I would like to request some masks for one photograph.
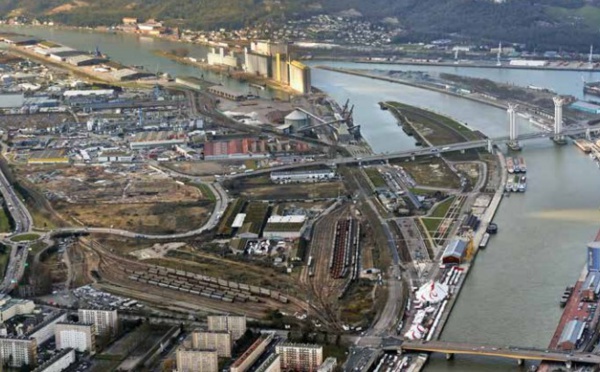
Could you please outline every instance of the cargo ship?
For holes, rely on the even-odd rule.
[[[524,176],[522,176],[519,182],[518,187],[518,191],[521,192],[525,192],[526,190],[527,185],[526,181],[526,177]]]
[[[600,82],[588,82],[590,83],[585,83],[584,86],[583,90],[585,94],[592,95],[599,97],[600,97]]]
[[[514,192],[518,192],[519,190],[519,176],[514,176],[512,186],[512,191]]]
[[[527,171],[527,169],[525,161],[523,157],[519,157],[519,167],[521,172],[526,173]]]
[[[507,192],[511,192],[512,190],[513,179],[510,177],[509,177],[505,186],[505,191]]]
[[[513,163],[514,173],[520,173],[521,171],[520,164],[518,158],[513,158]]]
[[[507,157],[506,160],[506,166],[508,173],[514,173],[514,167],[513,158],[509,157]]]
[[[486,247],[489,241],[490,235],[489,233],[485,233],[482,238],[481,243],[480,241],[479,248],[481,248],[482,249]]]

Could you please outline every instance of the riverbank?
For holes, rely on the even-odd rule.
[[[474,131],[466,125],[448,117],[437,114],[428,110],[396,102],[380,102],[380,108],[389,110],[398,121],[407,135],[414,135],[422,145],[433,146],[439,146],[449,144],[486,139],[487,137],[478,131]]]
[[[404,85],[436,92],[470,100],[504,110],[508,107],[507,105],[477,97],[457,93],[446,90],[403,80],[395,79],[359,71],[319,65],[314,68],[340,73],[389,82]]]
[[[185,57],[178,56],[172,53],[158,50],[156,50],[152,53],[158,56],[169,59],[175,62],[184,64],[195,67],[201,70],[209,71],[221,74],[225,74],[228,78],[236,80],[243,83],[247,82],[256,86],[267,87],[288,95],[299,95],[299,93],[292,89],[290,86],[279,83],[271,79],[264,78],[225,66],[212,65]]]
[[[367,60],[359,58],[348,60],[351,62],[365,64],[386,64],[409,65],[429,66],[448,67],[475,68],[498,69],[525,70],[538,70],[565,71],[588,72],[596,72],[600,71],[600,67],[589,68],[589,64],[584,62],[582,67],[566,67],[547,65],[549,66],[517,66],[504,64],[498,65],[494,63],[479,63],[472,61],[464,62],[466,61],[450,62],[422,61],[408,60],[395,60],[391,61],[383,60]]]

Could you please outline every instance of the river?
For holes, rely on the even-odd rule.
[[[575,283],[586,257],[585,244],[594,237],[600,225],[600,192],[600,171],[589,158],[572,146],[558,147],[546,139],[524,143],[523,153],[528,165],[528,192],[523,195],[514,195],[503,200],[495,220],[500,228],[499,234],[493,237],[485,251],[480,252],[442,336],[444,340],[464,341],[497,345],[546,347],[561,315],[558,301],[565,286]],[[414,147],[414,139],[405,135],[389,112],[380,110],[377,103],[383,100],[395,100],[427,108],[451,116],[492,137],[506,135],[508,131],[506,111],[478,103],[438,93],[381,81],[320,70],[313,70],[313,85],[325,91],[342,104],[348,98],[355,106],[355,123],[362,125],[362,132],[374,151],[382,152],[408,149]],[[61,30],[34,27],[20,28],[0,27],[0,31],[17,31],[63,43],[84,50],[93,50],[96,46],[116,60],[128,64],[145,65],[149,70],[157,69],[175,75],[201,75],[200,71],[154,55],[153,49],[168,50],[183,46],[179,43],[157,40],[140,39],[135,36]],[[587,79],[600,79],[600,73],[590,73],[526,70],[480,69],[442,67],[371,65],[333,62],[326,64],[339,67],[443,71],[524,85],[531,84],[551,88],[560,93],[581,96],[581,74]],[[513,361],[459,357],[450,363],[437,356],[428,364],[427,371],[496,371],[521,370]],[[206,48],[185,45],[196,57],[206,53]],[[535,130],[527,121],[518,118],[521,132]]]

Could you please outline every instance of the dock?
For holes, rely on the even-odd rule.
[[[586,139],[578,139],[574,141],[574,144],[581,150],[585,153],[590,153],[594,144]]]

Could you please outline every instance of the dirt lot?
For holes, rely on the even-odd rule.
[[[430,159],[418,160],[414,162],[405,162],[401,163],[404,168],[413,178],[418,185],[424,186],[446,188],[460,188],[460,180],[440,158],[430,158]]]
[[[53,203],[55,210],[64,216],[77,223],[86,226],[119,228],[143,233],[164,234],[188,231],[201,226],[208,218],[212,210],[212,203],[207,201],[194,202],[152,203],[140,203],[106,204],[82,203],[74,204],[60,201]]]
[[[109,168],[99,167],[76,167],[45,169],[35,168],[31,169],[22,167],[19,171],[25,174],[28,180],[39,187],[47,196],[49,200],[63,200],[73,203],[85,202],[134,203],[163,202],[180,201],[185,202],[203,199],[203,195],[197,187],[179,184],[174,180],[149,168],[132,168],[117,166],[113,166]]]
[[[342,183],[338,182],[305,183],[289,184],[274,184],[269,180],[268,176],[262,176],[235,180],[227,185],[232,195],[239,196],[243,196],[248,199],[267,200],[315,199],[326,198],[337,198],[338,196],[345,195],[346,191]]]

